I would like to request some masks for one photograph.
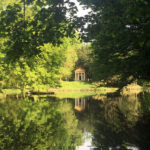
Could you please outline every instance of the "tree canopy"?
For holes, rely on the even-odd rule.
[[[88,27],[85,31],[87,32],[86,39],[87,40],[92,42],[92,46],[94,50],[93,55],[95,62],[95,67],[96,65],[95,71],[97,75],[97,80],[103,79],[108,80],[114,76],[117,76],[117,82],[122,81],[118,83],[121,87],[122,86],[135,80],[138,79],[150,80],[150,8],[150,1],[148,0],[87,0],[78,0],[81,4],[85,4],[86,6],[91,8],[91,13],[84,18],[89,21]]]
[[[72,72],[75,66],[75,62],[77,61],[77,51],[81,45],[82,45],[78,39],[79,38],[64,38],[59,46],[54,46],[54,45],[50,43],[44,44],[45,45],[39,47],[40,51],[40,53],[34,56],[27,58],[21,57],[16,61],[12,63],[6,63],[7,59],[5,60],[6,56],[5,54],[1,52],[0,70],[1,72],[0,76],[0,80],[3,80],[5,83],[5,88],[24,88],[28,86],[34,89],[38,87],[39,88],[40,86],[53,87],[59,86],[59,82],[60,78],[70,78],[72,74]]]
[[[39,46],[42,46],[47,43],[52,43],[53,45],[57,45],[61,43],[61,39],[64,37],[69,36],[73,36],[75,31],[72,24],[72,17],[75,12],[76,12],[76,8],[74,3],[67,0],[34,0],[36,1],[30,0],[20,0],[16,1],[12,1],[7,3],[4,1],[1,2],[0,25],[0,37],[7,39],[4,44],[7,45],[6,50],[5,50],[8,60],[12,61],[17,59],[22,56],[27,57],[29,57],[40,53],[41,52]],[[69,17],[67,17],[67,12],[69,15]]]

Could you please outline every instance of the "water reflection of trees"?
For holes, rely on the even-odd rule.
[[[145,95],[135,96],[128,96],[113,98],[108,98],[104,100],[100,101],[101,100],[91,100],[93,99],[86,100],[86,107],[84,111],[82,112],[76,112],[79,120],[79,124],[81,125],[82,129],[85,129],[94,134],[93,144],[96,145],[99,149],[106,150],[110,148],[116,150],[118,146],[119,148],[117,149],[123,150],[127,149],[128,146],[135,146],[140,148],[140,150],[146,150],[150,149],[150,142],[149,144],[150,138],[150,94],[143,94]]]
[[[96,116],[95,112],[95,108],[94,107],[96,106],[95,103],[93,103],[91,98],[81,98],[82,104],[85,104],[81,107],[85,109],[81,109],[83,110],[81,111],[80,112],[81,108],[80,110],[78,109],[76,109],[77,108],[79,107],[77,102],[76,101],[78,101],[78,99],[75,99],[75,106],[74,108],[75,108],[76,112],[76,115],[79,121],[79,128],[83,131],[88,132],[92,132],[93,130],[93,125],[95,121],[94,118],[95,114]],[[94,102],[96,102],[95,100]]]
[[[16,100],[10,100],[2,102],[0,106],[0,149],[9,149],[22,150],[37,149],[42,150],[46,149],[55,150],[73,150],[76,146],[80,144],[81,140],[81,132],[77,128],[78,123],[73,112],[71,104],[60,102],[54,102],[52,103],[44,100],[36,102],[32,102],[26,99],[26,101]]]
[[[121,149],[124,149],[126,144],[131,142],[129,140],[131,132],[135,132],[130,129],[133,127],[138,117],[138,110],[139,105],[134,106],[133,103],[137,103],[136,100],[134,102],[129,100],[130,99],[123,97],[125,98],[118,98],[108,99],[104,101],[103,102],[103,103],[99,105],[99,110],[101,110],[98,114],[96,119],[97,121],[95,125],[94,135],[95,139],[94,140],[94,144],[104,149],[109,149],[109,147],[114,148],[120,145]],[[130,133],[127,131],[130,131]]]
[[[137,97],[131,97],[110,98],[104,101],[103,102],[103,103],[99,105],[99,110],[101,110],[96,117],[97,122],[93,125],[95,126],[94,135],[95,139],[94,140],[94,144],[101,148],[105,149],[109,149],[109,147],[113,148],[114,149],[119,146],[121,150],[122,149],[127,149],[128,146],[136,146],[142,149],[143,150],[146,145],[148,145],[149,140],[146,132],[142,129],[147,130],[146,124],[140,121],[143,117],[146,118],[140,113],[142,112],[141,108],[142,102],[141,104]],[[145,142],[141,137],[141,132],[145,137]],[[144,145],[142,144],[145,143]]]
[[[116,122],[120,123],[122,120],[126,121],[127,125],[131,125],[133,126],[136,122],[138,119],[140,108],[140,104],[137,98],[135,97],[119,97],[117,98],[111,98],[110,100],[110,98],[103,102],[104,114],[106,120],[111,123]]]

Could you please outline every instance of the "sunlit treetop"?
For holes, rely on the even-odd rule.
[[[74,18],[73,17],[77,10],[75,5],[76,4],[67,0],[19,0],[16,1],[11,1],[7,3],[4,1],[1,2],[0,23],[0,36],[9,39],[5,43],[7,46],[5,52],[9,60],[15,60],[21,56],[29,57],[36,54],[40,53],[40,49],[38,47],[46,43],[51,43],[54,45],[58,45],[62,43],[62,38],[70,36],[70,37],[74,36],[75,30],[73,23]],[[70,14],[69,16],[66,14]]]

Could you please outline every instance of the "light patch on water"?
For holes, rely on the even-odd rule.
[[[139,150],[139,148],[132,146],[128,146],[127,149],[132,150]]]
[[[92,137],[91,133],[87,132],[84,132],[84,138],[83,136],[84,140],[84,141],[83,145],[76,147],[76,150],[94,150],[95,147],[96,149],[96,147],[92,145]]]
[[[127,150],[139,150],[139,148],[133,146],[129,146],[128,145]],[[121,147],[119,146],[117,146],[116,149],[120,150]],[[109,149],[110,150],[112,150],[111,146]]]

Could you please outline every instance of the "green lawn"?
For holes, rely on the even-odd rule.
[[[9,95],[21,94],[21,90],[19,89],[2,89],[2,93],[6,93],[4,94]]]
[[[97,88],[96,86],[90,83],[85,82],[81,81],[61,81],[61,89],[84,89]]]
[[[97,91],[106,92],[104,91],[110,92],[114,92],[118,89],[117,88],[109,87],[100,86],[96,86],[96,84],[80,81],[61,81],[61,87],[57,89],[61,89],[64,90],[62,89],[66,90],[64,89],[72,90],[76,90],[74,91],[79,90],[81,90],[81,92],[86,92],[86,88],[88,93],[89,92],[88,90],[93,89],[93,90],[95,89]]]
[[[54,92],[56,97],[64,98],[66,97],[70,98],[83,97],[97,94],[101,93],[105,94],[109,92],[113,92],[117,89],[113,88],[105,87],[99,87],[94,84],[86,82],[76,81],[61,81],[61,87],[55,88],[50,88],[47,86],[42,86],[45,88],[41,88],[41,86],[38,86],[37,89],[32,90],[35,92],[46,92],[50,91]],[[21,94],[21,89],[2,89],[1,92],[7,95],[10,95]],[[29,91],[29,89],[26,89],[26,91]],[[3,95],[2,93],[0,96],[2,97]]]
[[[105,94],[109,92],[115,92],[116,90],[116,88],[103,87],[99,87],[91,83],[84,82],[78,81],[61,81],[61,87],[56,90],[54,95],[51,95],[59,98],[79,98],[83,97],[96,95],[100,93],[103,94]]]

